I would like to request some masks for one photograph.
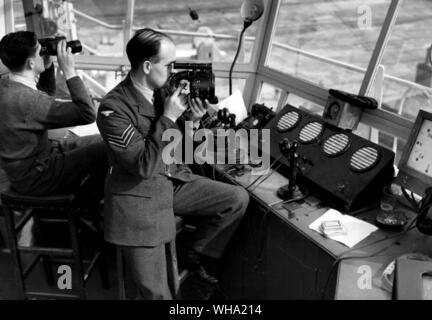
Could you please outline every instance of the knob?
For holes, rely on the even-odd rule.
[[[288,158],[289,156],[291,146],[290,142],[288,138],[284,138],[279,141],[279,147],[281,152],[284,157]]]
[[[344,192],[346,187],[345,184],[341,183],[340,182],[337,186],[337,192],[341,193],[343,194]]]
[[[235,121],[236,119],[236,115],[234,114],[229,114],[228,119],[229,117],[229,124],[230,128],[234,128],[236,125]]]

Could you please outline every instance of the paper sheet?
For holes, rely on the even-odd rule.
[[[377,227],[371,224],[359,219],[352,216],[342,214],[338,211],[334,209],[330,209],[316,220],[309,225],[309,228],[316,231],[321,234],[323,234],[319,229],[322,221],[333,220],[339,220],[345,226],[346,230],[346,234],[333,235],[329,237],[329,238],[339,242],[351,248],[364,239],[370,235],[370,234],[378,229]]]
[[[81,137],[86,136],[97,134],[99,134],[99,131],[95,122],[92,123],[87,125],[78,126],[70,129],[68,130],[77,136]]]
[[[247,116],[247,109],[244,102],[242,94],[239,90],[235,90],[233,94],[220,102],[219,103],[219,109],[227,108],[228,109],[230,113],[232,113],[236,115],[236,124],[237,124],[244,120]]]

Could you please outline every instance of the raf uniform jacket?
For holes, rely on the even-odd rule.
[[[187,165],[177,164],[166,165],[161,158],[162,150],[170,141],[162,141],[162,133],[168,129],[179,129],[176,123],[161,114],[163,110],[163,106],[157,103],[153,104],[144,97],[133,84],[129,76],[105,96],[100,105],[97,116],[97,125],[107,147],[110,165],[110,169],[105,184],[104,220],[105,239],[115,244],[131,246],[157,246],[175,238],[175,220],[173,210],[173,185],[172,180],[189,181],[202,177],[192,174]]]

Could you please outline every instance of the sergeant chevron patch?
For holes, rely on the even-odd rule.
[[[127,148],[135,132],[134,128],[131,123],[123,132],[121,135],[117,135],[107,134],[108,142],[113,145],[123,148]]]

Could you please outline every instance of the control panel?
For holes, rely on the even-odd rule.
[[[308,188],[310,192],[316,195],[326,202],[342,211],[349,213],[368,207],[378,202],[380,197],[382,188],[392,180],[394,172],[394,153],[387,149],[359,136],[330,124],[321,118],[287,104],[273,119],[266,127],[271,131],[271,157],[281,162],[279,171],[286,176],[289,171],[289,162],[286,157],[281,156],[280,141],[285,139],[298,144],[297,149],[298,157],[305,161],[299,161],[297,170],[299,182]]]

